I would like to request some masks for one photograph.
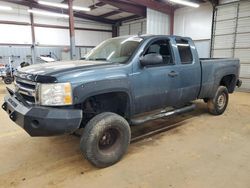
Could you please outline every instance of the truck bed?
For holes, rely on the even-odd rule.
[[[200,62],[202,71],[201,88],[199,96],[199,98],[211,98],[215,92],[214,90],[217,88],[217,84],[219,83],[222,78],[223,75],[239,75],[239,68],[240,66],[239,59],[231,58],[200,58]],[[235,78],[236,80],[239,78]]]
[[[239,59],[231,58],[200,58],[200,62],[201,61],[204,63],[213,61],[214,62],[220,62],[226,60],[237,60]]]

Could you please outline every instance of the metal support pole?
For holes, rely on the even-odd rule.
[[[174,31],[174,9],[172,9],[171,12],[170,16],[169,14],[170,20],[170,35],[173,35]]]
[[[238,25],[239,15],[240,1],[237,5],[237,15],[235,23],[235,31],[233,45],[233,52],[232,57],[235,58],[235,53],[236,45],[237,35]]]
[[[70,52],[71,60],[77,59],[76,58],[76,54],[75,39],[74,21],[73,5],[73,0],[68,0],[69,12],[69,21],[70,37]]]
[[[36,62],[36,46],[35,42],[36,44],[35,40],[36,42],[35,37],[34,22],[33,14],[31,12],[30,15],[31,29],[32,39],[31,52],[32,60],[32,64],[35,64]]]
[[[112,25],[112,37],[117,37],[118,35],[118,30],[119,26],[116,24],[114,25]]]
[[[209,55],[211,59],[214,55],[214,44],[215,32],[216,28],[217,16],[217,10],[216,6],[218,5],[219,1],[220,0],[210,0],[210,2],[213,8],[212,19],[211,35],[210,48],[210,55]]]

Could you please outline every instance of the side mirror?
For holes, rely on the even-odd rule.
[[[140,63],[142,66],[153,65],[158,65],[163,63],[163,59],[161,55],[160,54],[152,53],[150,54],[146,54],[146,55],[141,57],[140,59]]]

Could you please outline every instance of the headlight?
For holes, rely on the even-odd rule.
[[[39,87],[39,101],[41,105],[50,106],[56,106],[71,105],[72,103],[72,95],[71,84],[69,83],[58,83],[54,84],[40,84]]]

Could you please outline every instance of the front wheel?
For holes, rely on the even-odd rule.
[[[82,152],[88,161],[90,161],[94,165],[101,168],[109,166],[119,161],[127,151],[128,146],[130,142],[131,134],[129,125],[127,121],[122,117],[116,114],[109,112],[106,112],[99,114],[92,118],[87,124],[83,131],[82,137],[80,143],[80,147]]]
[[[208,100],[208,108],[210,113],[214,115],[219,115],[223,114],[228,104],[229,97],[227,88],[223,86],[219,86],[214,97],[214,98]]]

